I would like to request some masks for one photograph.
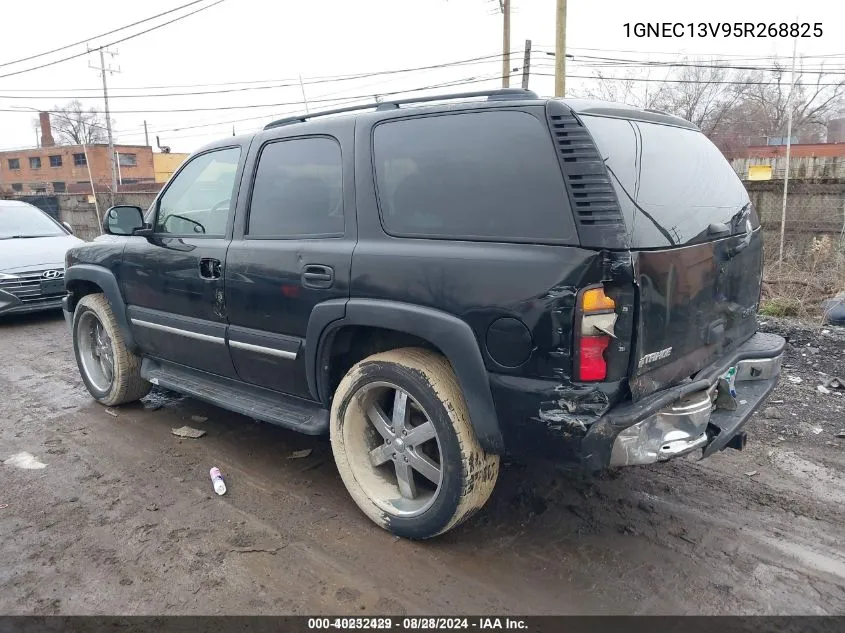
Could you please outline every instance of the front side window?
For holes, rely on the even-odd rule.
[[[421,117],[383,123],[374,130],[374,159],[379,200],[384,228],[390,234],[410,237],[578,244],[578,239],[563,179],[547,125],[528,113],[516,111],[493,111]]]
[[[41,158],[39,157],[30,157],[29,159],[29,163],[30,169],[40,169],[41,167]]]
[[[86,166],[87,164],[85,153],[74,153],[73,156],[75,166]]]
[[[49,157],[50,167],[61,167],[63,163],[61,155],[51,155]]]
[[[189,161],[172,181],[160,199],[154,227],[156,233],[201,236],[224,236],[231,209],[236,175],[241,149],[237,147],[213,151],[202,154]]]
[[[338,236],[344,233],[344,221],[342,203],[342,182],[341,149],[336,140],[320,137],[281,141],[268,144],[261,152],[250,204],[248,235],[254,237]]]
[[[20,159],[16,158],[10,158],[12,159],[8,159],[8,166],[10,170],[19,170],[20,168]]]

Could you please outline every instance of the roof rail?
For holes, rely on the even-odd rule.
[[[313,118],[330,115],[371,109],[380,110],[398,109],[402,105],[479,97],[487,97],[489,101],[499,101],[525,99],[538,99],[537,93],[526,89],[510,88],[503,89],[436,95],[370,103],[299,115],[277,120],[265,125],[263,129],[266,130],[291,124],[304,122]]]

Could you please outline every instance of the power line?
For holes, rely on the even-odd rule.
[[[775,67],[726,65],[711,63],[677,62],[652,61],[602,57],[586,56],[579,56],[588,60],[593,60],[606,63],[610,66],[617,67],[623,65],[626,67],[681,67],[726,69],[755,71],[776,72],[784,71],[786,69]],[[830,70],[800,70],[806,74],[844,74],[840,69],[836,69]],[[577,56],[575,61],[578,61]]]
[[[626,49],[611,49],[580,47],[569,47],[567,51],[586,51],[610,53],[630,53],[675,56],[679,54],[699,56],[700,57],[714,57],[735,58],[741,60],[762,60],[783,58],[776,55],[752,57],[742,54],[712,53],[679,53],[676,51],[646,51]],[[845,57],[845,53],[832,53],[830,54],[817,54],[803,55],[804,58],[834,58]],[[537,45],[536,48],[553,51],[556,47],[548,45]]]
[[[369,72],[345,75],[304,78],[305,86],[344,81],[348,81],[378,76],[439,69],[464,65],[486,64],[496,61],[502,57],[502,53],[431,65],[407,68]],[[250,82],[237,82],[214,84],[195,84],[191,86],[165,86],[149,87],[149,89],[162,88],[196,87],[211,86],[229,86],[241,84],[262,83],[271,83],[281,81],[289,81],[290,83],[248,88],[234,88],[229,90],[137,95],[112,95],[112,98],[139,98],[217,94],[250,90],[290,87],[299,87],[298,77],[287,80],[258,80]],[[13,99],[34,98],[81,98],[74,95],[51,95],[42,96],[30,95],[0,95],[3,98]],[[70,92],[83,91],[96,93],[100,89],[79,88],[81,89],[66,89]],[[41,90],[17,90],[21,92],[41,92]],[[60,91],[64,89],[47,89],[47,92]],[[143,89],[139,88],[118,88],[118,90]],[[14,90],[6,90],[6,92],[17,92]]]
[[[193,125],[180,126],[169,129],[155,128],[154,132],[161,133],[174,131],[178,132],[186,130],[226,125],[250,121],[263,120],[270,118],[278,118],[279,115],[294,114],[300,110],[294,110],[288,112],[215,122]],[[496,73],[485,77],[462,79],[424,87],[401,90],[380,94],[380,96],[390,96],[432,89],[485,82],[500,79],[501,75]],[[330,99],[316,100],[309,99],[309,103],[321,102],[325,103],[334,102],[340,105],[373,98],[371,94],[360,95]],[[139,135],[143,132],[124,135],[128,136]],[[293,105],[304,105],[301,101]]]
[[[102,47],[109,47],[135,38],[163,27],[220,4],[227,0],[217,0],[211,4],[199,8],[193,11],[134,34],[125,37],[102,45]],[[23,74],[62,63],[74,59],[90,54],[88,51],[83,52],[37,66],[1,75],[0,78],[8,77]]]
[[[430,66],[365,73],[338,78],[332,78],[316,79],[312,81],[303,81],[305,86],[355,80],[378,76],[440,69],[459,66],[482,65],[497,62],[502,55],[498,54],[479,58],[474,58],[470,60],[451,62]],[[294,87],[300,87],[300,81],[262,86],[251,86],[218,90],[172,93],[138,94],[123,95],[119,94],[111,94],[110,99],[177,97],[185,97],[218,94],[224,94],[258,90]],[[79,99],[79,95],[68,94],[30,95],[10,95],[2,94],[0,98],[9,99]]]
[[[567,78],[599,80],[662,83],[701,84],[749,85],[783,85],[783,82],[776,82],[772,81],[768,82],[724,80],[696,80],[674,79],[647,78],[625,77],[613,77],[589,75],[578,75],[568,74]],[[796,82],[795,86],[822,87],[841,87],[845,85],[845,81],[836,83],[817,83],[803,84]],[[532,73],[533,75],[546,76],[555,76],[550,73]],[[554,68],[550,65],[541,65],[545,68]]]
[[[112,34],[175,12],[203,1],[205,0],[193,0],[193,1],[183,5],[158,14],[98,35],[92,36],[76,42],[48,51],[11,61],[0,63],[0,68],[45,56],[83,44],[92,40]]]

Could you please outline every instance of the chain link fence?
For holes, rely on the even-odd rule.
[[[784,246],[782,259],[780,252],[781,226],[783,210],[783,179],[744,183],[759,215],[764,234],[765,262],[762,312],[777,316],[789,316],[820,317],[822,301],[845,289],[845,179],[798,179],[789,181],[784,228]]]

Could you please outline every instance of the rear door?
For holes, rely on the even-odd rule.
[[[605,117],[583,116],[584,121],[605,159],[625,218],[638,288],[638,325],[633,357],[631,386],[635,399],[686,378],[747,340],[756,331],[756,314],[762,276],[762,238],[759,222],[743,185],[719,151],[701,132],[669,125]]]
[[[227,255],[225,293],[229,320],[228,343],[233,363],[239,377],[246,382],[301,397],[310,398],[306,377],[304,347],[308,322],[314,307],[321,302],[348,297],[351,259],[355,241],[353,174],[353,124],[348,120],[326,119],[302,125],[272,129],[259,135],[253,143],[249,164],[256,166],[246,193],[239,204],[235,235]]]

